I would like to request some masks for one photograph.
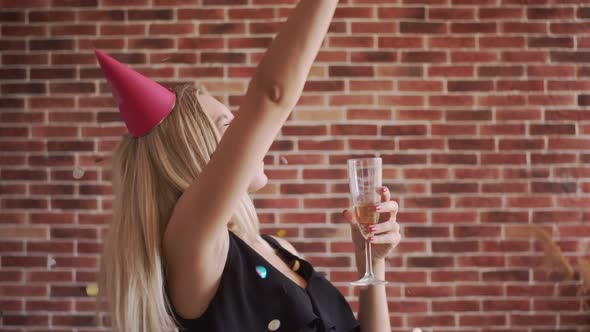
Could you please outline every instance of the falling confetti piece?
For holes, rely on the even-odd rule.
[[[283,156],[281,156],[280,159],[283,164],[288,164],[288,160]]]
[[[73,177],[76,179],[81,179],[84,175],[85,172],[81,167],[77,166],[74,169],[73,173]]]
[[[282,229],[277,232],[277,236],[282,238],[283,237],[287,234],[287,231],[283,229]]]
[[[277,319],[275,319],[270,322],[269,322],[268,326],[268,330],[270,331],[274,331],[278,330],[281,324],[279,320]]]
[[[256,271],[259,276],[263,279],[265,279],[267,275],[267,269],[263,266],[256,266]]]
[[[49,262],[49,267],[52,268],[56,266],[57,264],[55,260],[56,259],[50,259]]]
[[[95,284],[89,284],[91,285],[87,285],[86,290],[86,294],[89,296],[94,297],[98,295],[99,289],[97,285]]]

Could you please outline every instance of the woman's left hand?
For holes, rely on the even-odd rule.
[[[386,187],[379,188],[381,195],[381,203],[376,205],[377,210],[380,215],[378,224],[372,225],[372,230],[369,238],[371,245],[373,261],[385,259],[388,255],[399,243],[401,239],[400,230],[400,226],[396,221],[396,217],[399,207],[397,203],[391,199],[390,190]],[[357,253],[364,252],[366,242],[359,228],[358,224],[350,210],[344,210],[343,215],[349,222],[351,226],[352,237]]]

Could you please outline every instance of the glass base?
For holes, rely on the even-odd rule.
[[[370,275],[365,275],[364,277],[359,280],[351,282],[350,285],[355,286],[359,286],[378,285],[386,285],[390,283],[388,281],[382,280]]]

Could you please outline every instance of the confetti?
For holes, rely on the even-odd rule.
[[[281,324],[279,320],[277,319],[275,319],[270,322],[269,322],[268,326],[268,330],[270,331],[274,331],[278,330]]]
[[[95,284],[90,284],[86,286],[86,294],[89,296],[94,297],[98,295],[98,290],[99,292],[98,286]]]
[[[51,258],[49,261],[49,267],[52,268],[56,266],[57,264],[55,259]]]
[[[277,236],[282,238],[283,237],[286,235],[287,231],[283,229],[282,229],[277,232]]]
[[[85,171],[79,166],[74,167],[73,176],[75,179],[81,179],[84,175]]]
[[[265,279],[267,275],[267,269],[263,266],[262,266],[258,265],[260,266],[256,266],[256,271],[259,276],[263,279]]]

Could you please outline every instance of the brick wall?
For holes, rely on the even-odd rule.
[[[388,261],[389,296],[393,331],[409,331],[418,326],[427,331],[587,331],[590,321],[583,297],[577,295],[579,280],[561,281],[539,268],[544,252],[534,241],[518,236],[525,224],[541,224],[553,235],[571,262],[588,253],[590,229],[590,84],[590,0],[342,0],[324,46],[313,68],[300,103],[265,159],[271,183],[254,197],[266,233],[283,233],[305,256],[336,283],[356,308],[354,290],[346,284],[355,277],[349,239],[340,212],[348,206],[345,159],[377,152],[385,161],[384,179],[402,208],[398,218],[403,230],[403,241]],[[0,331],[97,331],[92,319],[93,299],[86,294],[86,286],[92,284],[103,232],[108,223],[112,197],[109,182],[109,153],[125,130],[91,50],[97,47],[164,84],[199,80],[218,98],[235,108],[255,66],[295,0],[0,0],[0,181],[0,308],[3,314]]]

